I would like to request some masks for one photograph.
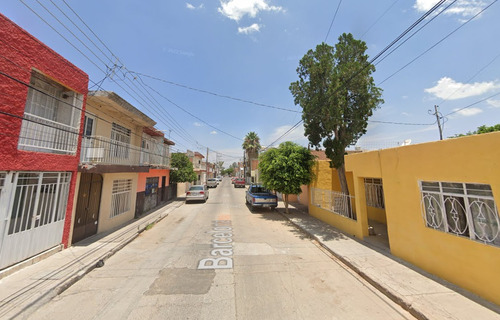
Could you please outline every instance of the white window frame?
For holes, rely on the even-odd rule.
[[[113,218],[122,214],[129,211],[131,206],[132,192],[132,179],[121,179],[119,180],[115,180],[113,181],[111,205],[110,218]]]
[[[419,185],[421,193],[421,200],[422,214],[426,226],[430,228],[463,237],[486,244],[500,247],[500,219],[492,191],[491,186],[487,184],[454,182],[423,181],[419,181]]]
[[[25,109],[18,142],[18,149],[21,150],[62,154],[75,154],[78,146],[78,138],[80,126],[80,120],[82,104],[82,95],[71,90],[50,79],[34,69],[32,72]]]

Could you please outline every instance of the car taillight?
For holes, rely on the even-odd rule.
[[[191,193],[192,192],[187,192],[187,195],[190,195]]]
[[[203,194],[206,192],[202,191],[198,193]]]
[[[255,198],[252,198],[252,202],[255,203]]]

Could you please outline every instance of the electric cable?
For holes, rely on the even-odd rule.
[[[339,2],[338,4],[335,12],[330,25],[324,41],[326,43],[332,27],[338,12],[341,4],[342,2],[342,0],[339,0]]]

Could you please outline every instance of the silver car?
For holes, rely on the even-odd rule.
[[[186,197],[185,202],[187,203],[190,201],[201,201],[206,202],[206,201],[209,197],[209,193],[208,189],[206,185],[194,185],[189,188],[189,189],[186,194]]]
[[[216,178],[211,178],[207,179],[207,187],[210,188],[216,188],[218,184],[218,182]]]

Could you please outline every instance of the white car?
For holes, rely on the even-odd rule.
[[[216,188],[218,184],[218,182],[216,178],[211,178],[207,179],[207,187],[212,188],[210,187],[215,188]]]
[[[189,189],[186,194],[185,202],[187,203],[190,201],[201,201],[206,202],[209,197],[209,193],[208,189],[206,185],[194,185],[189,188]]]

